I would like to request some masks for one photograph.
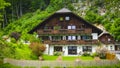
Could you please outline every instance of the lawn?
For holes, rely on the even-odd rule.
[[[95,59],[90,56],[62,56],[62,60],[67,61],[74,61],[78,58],[81,60],[91,60]],[[45,55],[43,55],[43,59],[46,60],[54,61],[55,60],[59,57],[57,56]]]

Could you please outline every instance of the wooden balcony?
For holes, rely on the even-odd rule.
[[[98,44],[100,42],[97,40],[65,40],[55,41],[47,40],[42,42],[45,44],[60,44],[58,45],[67,44],[86,44],[84,45],[89,44]]]
[[[74,30],[64,29],[56,30],[50,29],[46,29],[48,30],[37,30],[37,33],[41,35],[42,34],[88,34],[92,33],[92,29],[78,29]]]

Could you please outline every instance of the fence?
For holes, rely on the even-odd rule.
[[[45,61],[31,60],[18,60],[6,58],[4,60],[4,63],[9,63],[16,66],[26,67],[26,66],[30,67],[34,67],[39,68],[43,66],[48,66],[52,68],[58,66],[62,67],[66,67],[67,65],[67,67],[72,66],[101,66],[108,65],[106,66],[118,64],[120,62],[117,60],[101,60],[97,61],[93,60],[89,61]]]

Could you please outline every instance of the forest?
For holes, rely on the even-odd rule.
[[[28,41],[29,40],[33,42],[33,41],[37,41],[40,39],[36,39],[34,35],[32,36],[31,35],[27,33],[38,24],[44,20],[56,11],[64,7],[68,8],[69,9],[92,24],[99,24],[103,25],[108,32],[114,37],[116,41],[120,41],[120,5],[120,1],[118,0],[0,0],[0,45],[4,45],[5,46],[0,46],[0,58],[9,57],[15,58],[18,59],[31,59],[31,57],[35,59],[36,59],[36,56],[34,56],[31,54],[31,50],[24,44],[22,44],[22,40]],[[14,37],[11,42],[5,42],[3,39],[3,37]],[[33,43],[32,45],[38,45],[37,43]],[[23,55],[28,54],[25,56]],[[34,40],[33,38],[34,36]],[[42,46],[41,48],[43,48]]]

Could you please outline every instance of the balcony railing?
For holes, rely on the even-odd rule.
[[[58,41],[52,41],[54,40],[50,41],[52,40],[47,40],[42,42],[45,44],[98,44],[100,42],[97,40],[58,40],[60,41],[56,40]]]
[[[87,34],[88,34],[92,33],[92,29],[78,29],[74,30],[64,29],[57,30],[49,29],[44,30],[40,29],[42,30],[37,30],[37,33],[40,34],[74,34],[78,33],[79,34],[84,34],[82,33]]]

